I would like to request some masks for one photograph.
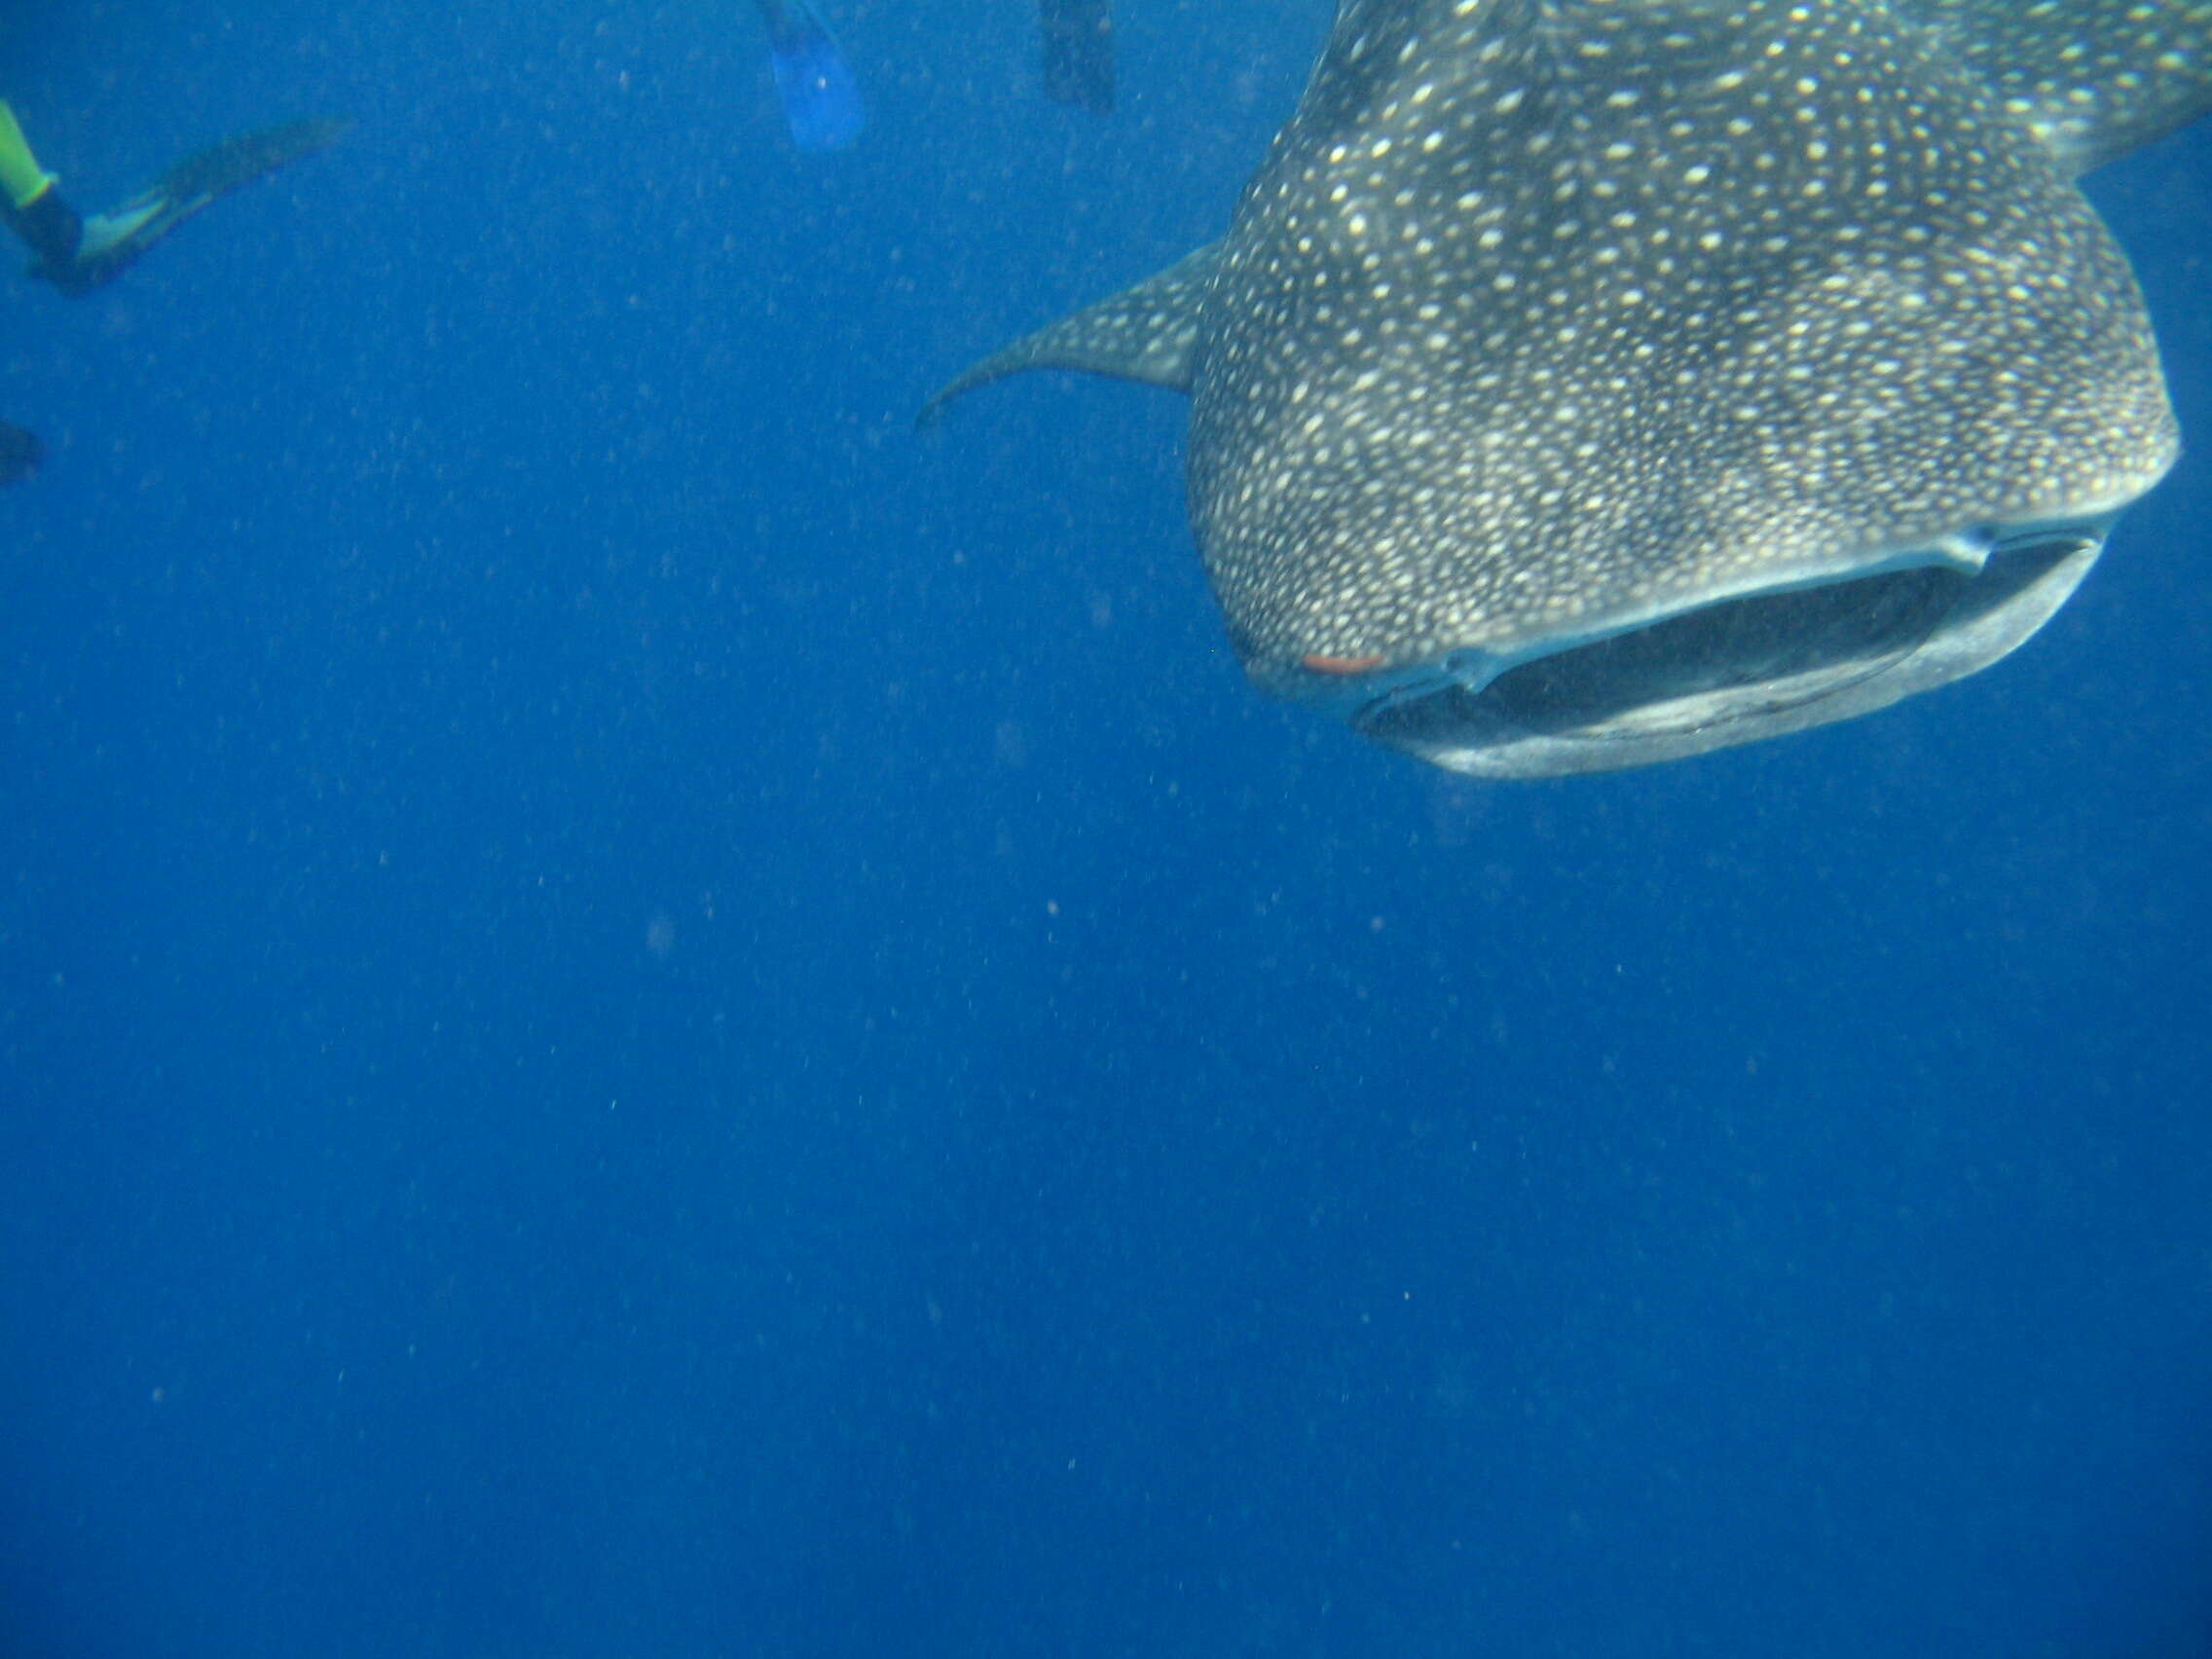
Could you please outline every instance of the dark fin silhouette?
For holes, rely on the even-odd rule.
[[[0,421],[0,486],[18,483],[35,474],[44,459],[44,446],[35,433],[6,421]]]
[[[1040,0],[1039,13],[1043,44],[1045,86],[1051,99],[1102,114],[1111,112],[1115,105],[1116,77],[1111,0]]]

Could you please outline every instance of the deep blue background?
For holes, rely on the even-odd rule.
[[[0,85],[81,202],[111,200],[194,142],[305,110],[357,114],[345,146],[212,212],[88,302],[12,285],[0,411],[48,436],[47,471],[0,505],[0,1651],[17,1656],[580,1655],[2203,1655],[2212,1651],[2212,468],[2194,455],[2127,520],[2087,588],[2028,649],[1976,681],[1846,726],[1645,773],[1517,788],[1457,784],[1250,693],[1223,644],[1182,519],[1177,398],[1039,376],[978,397],[933,442],[908,433],[920,397],[974,355],[1214,236],[1318,46],[1329,0],[1123,0],[1123,112],[1102,123],[1042,99],[1027,0],[869,0],[831,7],[873,105],[856,152],[807,163],[784,139],[749,5],[525,0],[345,7],[45,2],[11,8]],[[2100,174],[2092,189],[2140,260],[2186,426],[2212,450],[2212,132],[2195,131]]]

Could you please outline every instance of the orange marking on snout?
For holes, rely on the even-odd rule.
[[[1349,677],[1366,673],[1383,665],[1387,658],[1381,654],[1354,656],[1334,656],[1322,654],[1309,654],[1300,658],[1301,666],[1309,672],[1339,677]]]

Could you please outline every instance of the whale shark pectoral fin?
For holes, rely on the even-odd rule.
[[[1070,369],[1189,392],[1203,303],[1221,256],[1218,241],[1199,249],[1147,280],[1035,332],[977,363],[930,397],[917,418],[918,427],[933,424],[951,400],[979,386],[1026,370],[1048,368]]]
[[[1925,18],[1944,43],[2051,147],[2069,172],[2078,175],[2163,136],[2212,110],[2212,4],[2204,0],[2055,0],[2032,5],[2020,0],[1907,0],[1899,10]]]

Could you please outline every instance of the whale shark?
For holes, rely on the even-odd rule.
[[[2125,256],[2076,183],[2085,171],[2176,129],[2212,107],[2212,5],[2200,0],[1343,0],[1301,101],[1241,195],[1226,235],[1153,277],[986,356],[929,400],[925,421],[973,387],[1025,369],[1070,368],[1186,391],[1192,403],[1185,462],[1191,525],[1231,641],[1258,686],[1335,714],[1367,738],[1465,775],[1540,777],[1665,761],[1857,717],[1984,669],[2025,642],[2065,603],[2098,558],[2117,517],[2170,469],[2180,445],[2148,313]]]

